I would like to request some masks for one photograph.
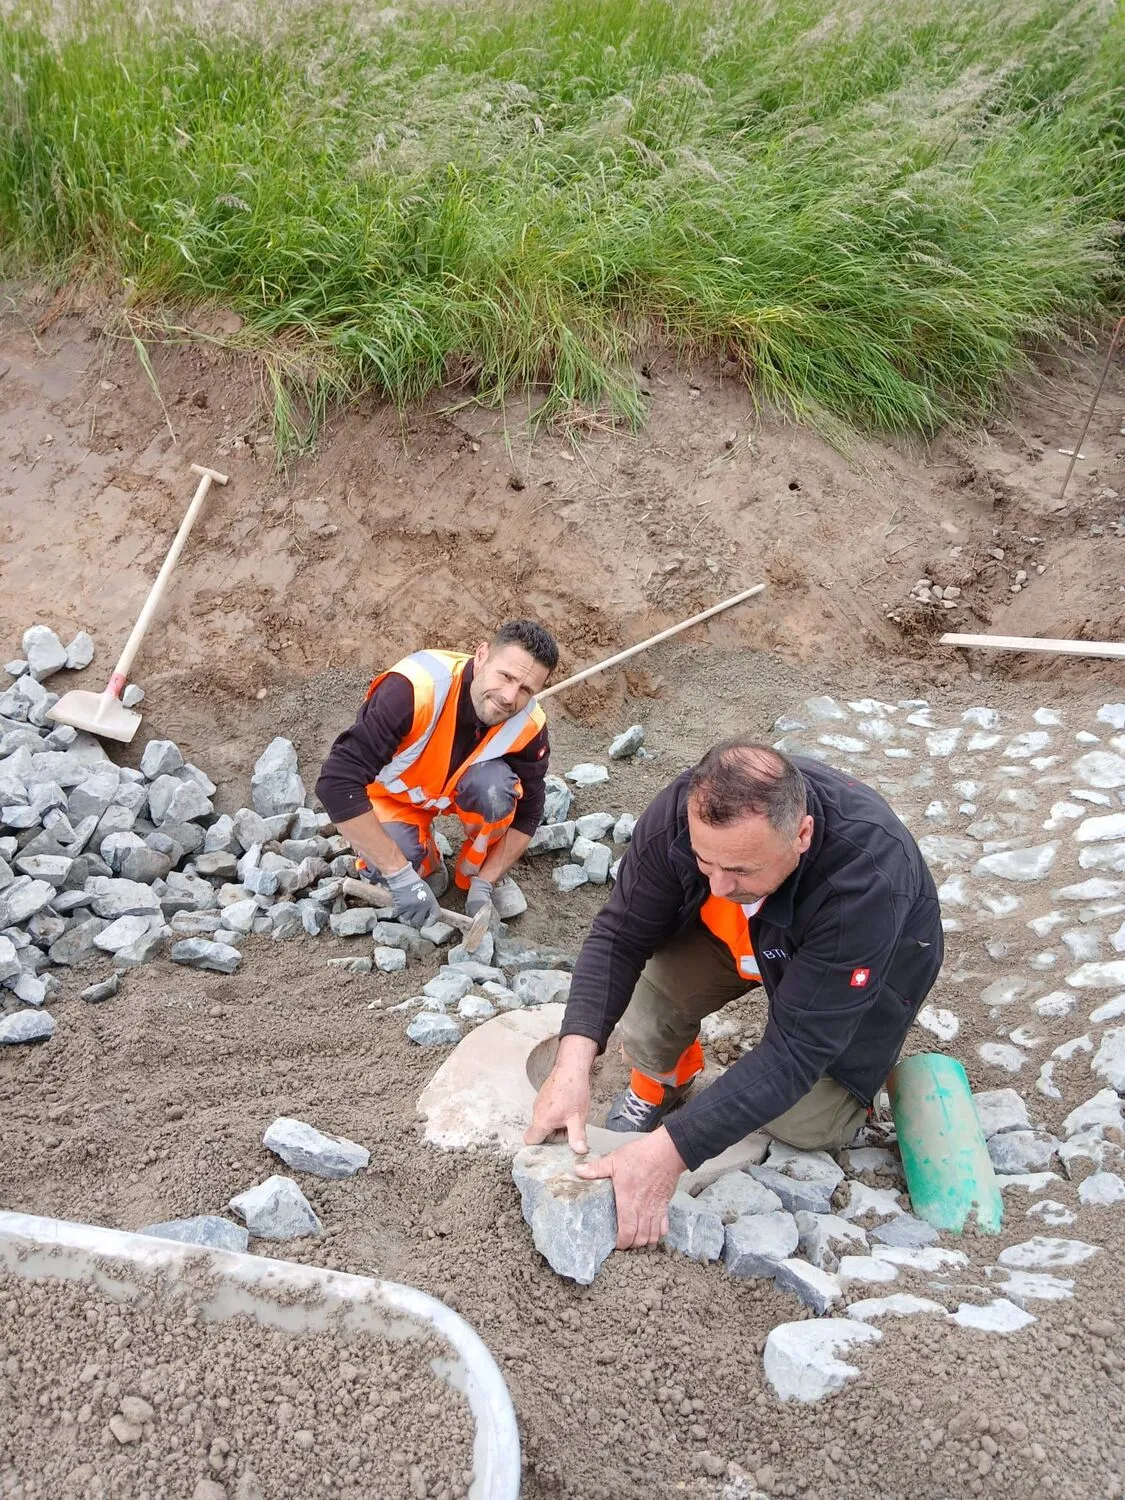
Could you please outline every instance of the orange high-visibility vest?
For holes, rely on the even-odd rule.
[[[761,982],[761,975],[750,937],[748,918],[739,903],[711,894],[703,904],[699,914],[705,925],[730,951],[739,974],[749,982]]]
[[[534,699],[515,716],[488,730],[460,766],[450,767],[461,686],[469,655],[440,651],[422,651],[401,660],[390,670],[409,679],[414,690],[414,714],[410,730],[391,760],[367,788],[369,797],[402,799],[420,810],[440,812],[450,807],[457,782],[470,765],[520,751],[538,735],[545,723],[545,715]],[[389,673],[376,675],[367,692],[368,699]]]

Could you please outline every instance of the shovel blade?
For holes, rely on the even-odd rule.
[[[86,731],[98,737],[128,743],[133,739],[141,722],[141,715],[125,708],[117,698],[111,694],[80,690],[72,690],[63,695],[46,716],[58,723]]]

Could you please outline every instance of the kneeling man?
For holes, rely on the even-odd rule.
[[[563,1129],[575,1151],[584,1152],[592,1065],[620,1019],[624,1052],[633,1066],[629,1086],[609,1110],[609,1128],[647,1133],[578,1172],[614,1180],[621,1248],[655,1243],[667,1229],[667,1205],[680,1175],[759,1128],[800,1149],[838,1149],[854,1139],[942,965],[943,943],[936,886],[914,839],[879,794],[840,771],[806,758],[791,759],[766,745],[735,739],[718,746],[666,788],[641,816],[610,898],[595,920],[576,966],[554,1068],[539,1093],[526,1139],[532,1145]],[[709,1086],[688,1097],[704,1063],[698,1035],[702,1018],[757,985],[764,989],[768,1009],[763,1039]]]

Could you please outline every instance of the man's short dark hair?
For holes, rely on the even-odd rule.
[[[525,619],[507,621],[496,632],[490,644],[494,647],[516,645],[522,648],[538,663],[553,671],[558,664],[559,654],[557,642],[549,631],[537,622]]]
[[[695,814],[709,826],[724,826],[751,815],[765,817],[776,832],[784,838],[795,837],[807,809],[806,787],[800,769],[787,757],[767,744],[736,738],[713,747],[692,770],[689,788]]]

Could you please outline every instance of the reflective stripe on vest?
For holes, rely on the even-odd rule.
[[[540,733],[546,717],[533,698],[521,712],[489,730],[459,767],[451,765],[448,758],[453,742],[463,674],[470,656],[450,652],[422,651],[402,660],[389,670],[408,678],[414,690],[415,713],[410,731],[392,758],[367,789],[407,798],[417,808],[441,813],[452,805],[452,791],[464,770],[475,763],[500,758],[523,748]],[[368,691],[368,698],[388,674],[376,676]],[[432,748],[439,752],[440,765],[433,762]]]
[[[699,914],[705,925],[730,951],[740,975],[749,981],[761,982],[761,973],[754,953],[749,930],[749,921],[740,904],[712,894],[705,900]]]

